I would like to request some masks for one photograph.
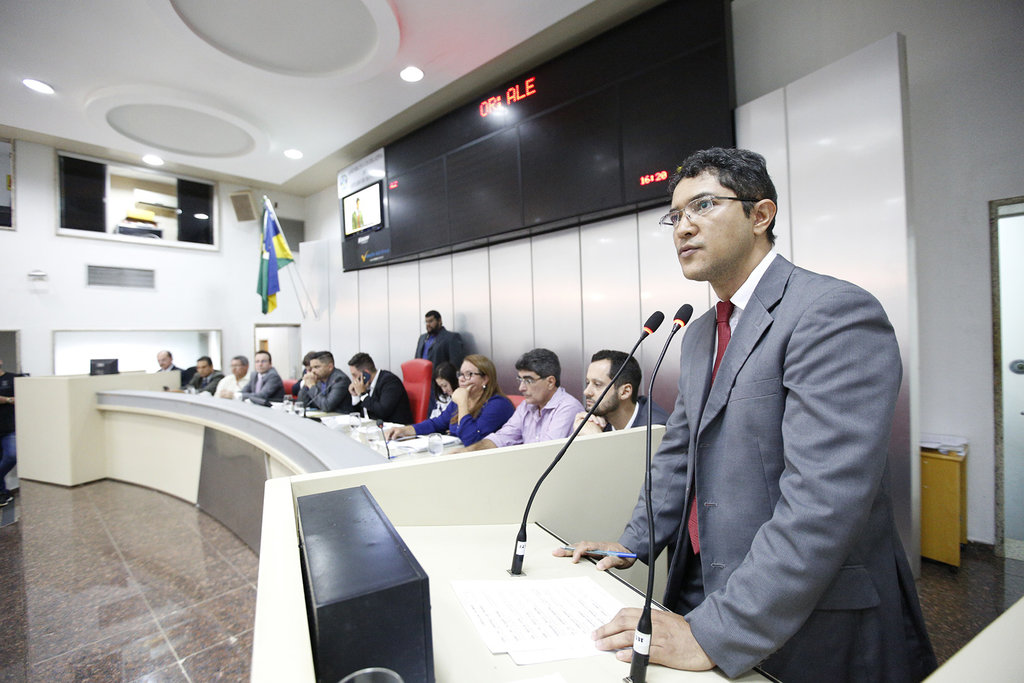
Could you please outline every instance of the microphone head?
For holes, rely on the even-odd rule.
[[[376,425],[378,428],[382,428],[384,423],[384,420],[380,418],[376,418]]]
[[[643,326],[644,332],[648,335],[653,334],[660,326],[663,322],[665,318],[664,314],[660,311],[655,311],[647,320]]]
[[[689,304],[683,304],[677,311],[673,321],[674,325],[681,327],[688,323],[693,313],[693,307]]]

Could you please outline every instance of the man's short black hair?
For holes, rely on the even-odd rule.
[[[329,363],[333,365],[335,363],[333,354],[329,351],[320,351],[315,353],[313,357],[318,360],[322,363]]]
[[[358,369],[372,372],[377,371],[372,357],[368,354],[363,352],[358,352],[350,358],[347,364]]]
[[[591,357],[591,363],[606,360],[610,362],[608,378],[614,376],[625,363],[625,367],[615,383],[616,389],[628,384],[632,387],[631,400],[635,405],[639,398],[642,379],[642,371],[636,359],[621,351],[604,349],[597,352]]]
[[[268,362],[269,360],[272,364],[272,358],[270,352],[265,350],[260,350],[255,353],[254,356],[265,355],[267,356]]]
[[[424,318],[433,318],[438,320],[442,320],[441,315],[438,311],[434,310],[430,310],[425,313]]]
[[[535,348],[525,353],[515,362],[515,370],[525,370],[534,372],[541,378],[553,376],[556,382],[556,387],[560,386],[560,363],[557,355],[553,352],[544,348]]]
[[[322,352],[319,351],[309,351],[303,356],[302,363],[303,366],[308,368],[311,360],[316,357]]]
[[[237,360],[245,367],[249,367],[249,361],[247,357],[243,355],[237,355],[232,358],[232,360]]]
[[[777,191],[768,173],[764,157],[758,153],[743,149],[727,148],[712,148],[694,152],[679,165],[669,184],[670,194],[682,179],[696,177],[706,172],[714,176],[721,185],[733,191],[736,196],[756,200],[742,202],[745,215],[749,216],[757,200],[769,199],[778,204]],[[775,221],[774,216],[765,234],[770,243],[774,245],[776,237],[774,233]]]
[[[197,365],[201,362],[205,362],[211,366],[213,365],[212,360],[209,356],[204,355],[204,356],[199,357],[197,360]]]

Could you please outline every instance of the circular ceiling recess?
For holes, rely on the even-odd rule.
[[[139,104],[118,105],[106,111],[106,121],[114,130],[131,139],[166,151],[204,157],[232,157],[247,154],[255,148],[255,140],[251,134],[236,124],[207,113],[166,104]]]
[[[323,76],[354,70],[372,61],[380,46],[378,23],[381,7],[387,8],[387,3],[379,0],[237,0],[169,0],[172,7],[193,33],[218,50],[238,60],[264,70],[298,76]]]

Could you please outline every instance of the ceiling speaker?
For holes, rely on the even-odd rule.
[[[259,216],[255,200],[251,191],[242,191],[229,194],[236,218],[239,222],[256,220]]]

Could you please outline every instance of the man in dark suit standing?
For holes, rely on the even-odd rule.
[[[243,399],[249,399],[253,402],[265,405],[272,401],[282,401],[284,396],[283,382],[278,372],[272,366],[271,354],[267,351],[257,351],[254,357],[254,367],[256,371],[242,392]]]
[[[397,376],[386,370],[378,370],[373,360],[368,354],[360,352],[354,355],[348,362],[351,380],[348,391],[352,397],[352,409],[358,411],[365,410],[369,418],[380,419],[389,422],[407,425],[413,422],[408,395],[402,382]]]
[[[436,366],[442,362],[448,361],[456,368],[460,367],[465,354],[461,336],[444,328],[440,313],[433,309],[425,314],[425,324],[426,332],[419,337],[415,353],[415,358],[429,359]]]
[[[349,377],[335,366],[333,354],[329,351],[312,352],[309,361],[310,365],[309,370],[303,377],[297,400],[302,401],[307,409],[328,412],[343,412],[345,400],[349,395],[348,388],[350,381]]]
[[[732,677],[756,666],[783,681],[920,680],[936,667],[910,569],[894,524],[888,485],[887,448],[901,376],[900,356],[893,330],[878,300],[857,286],[795,267],[773,250],[777,194],[761,156],[744,150],[711,149],[690,156],[673,179],[672,210],[661,221],[673,229],[674,247],[686,278],[709,282],[720,302],[690,326],[681,343],[679,394],[653,465],[654,548],[649,547],[644,493],[618,543],[579,543],[573,554],[575,561],[588,549],[630,549],[648,563],[665,547],[673,548],[664,603],[672,612],[654,612],[650,661],[690,671],[717,666]],[[629,648],[640,610],[624,610],[594,633],[599,649]],[[610,556],[597,563],[599,570],[633,563]],[[618,658],[628,660],[633,651],[622,649]]]

